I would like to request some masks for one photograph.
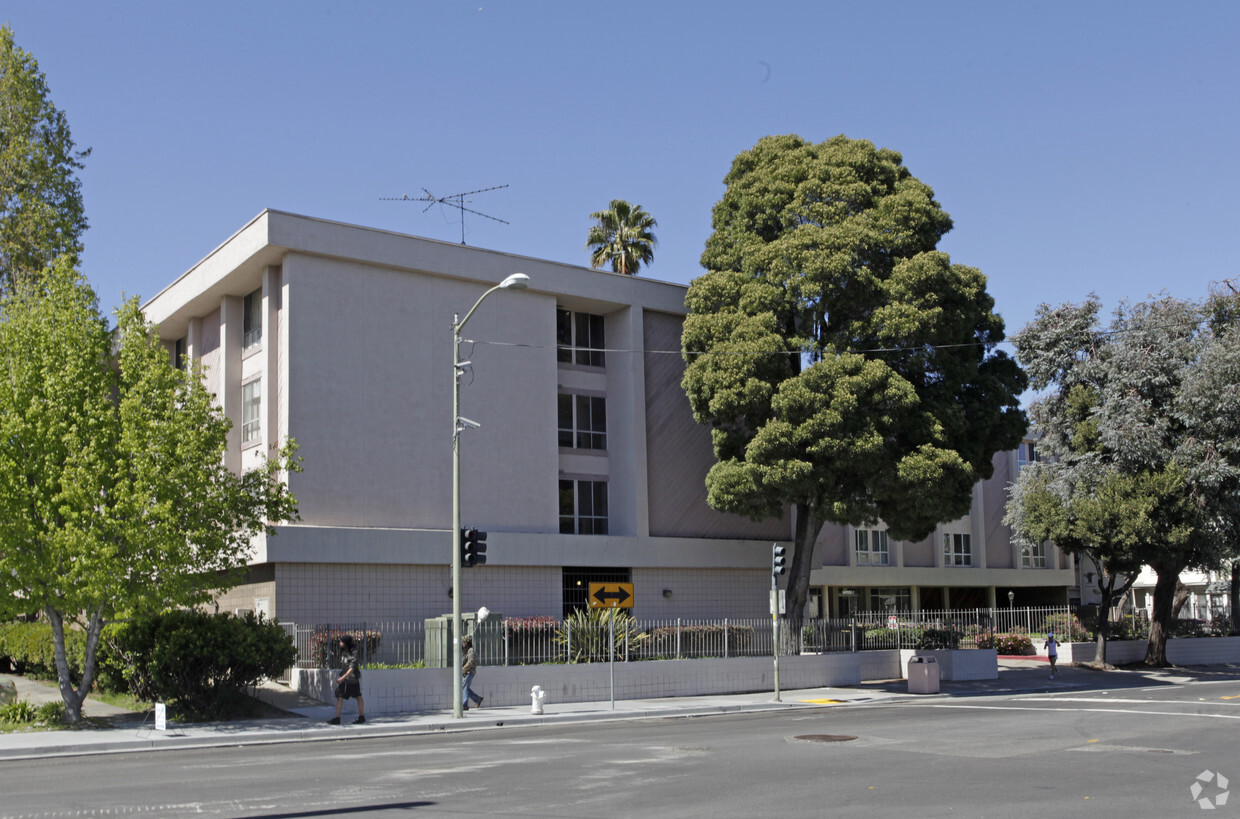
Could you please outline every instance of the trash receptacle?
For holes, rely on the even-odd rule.
[[[908,663],[907,670],[908,689],[909,693],[926,694],[936,694],[940,692],[940,672],[936,658],[930,657],[911,657]]]

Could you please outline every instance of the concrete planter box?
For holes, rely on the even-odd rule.
[[[940,679],[944,681],[991,680],[998,678],[997,652],[993,649],[959,649],[955,650],[900,650],[900,678],[907,678],[908,660],[913,657],[934,657],[939,665]]]
[[[619,700],[773,691],[773,658],[746,658],[674,660],[615,663],[615,698]],[[473,690],[485,697],[487,706],[530,705],[530,689],[537,684],[547,693],[545,707],[553,707],[555,703],[608,701],[611,696],[609,664],[588,664],[479,667]],[[445,710],[451,709],[452,669],[392,669],[364,671],[361,686],[368,715]],[[780,689],[794,689],[858,685],[862,679],[862,657],[873,652],[791,656],[780,658]],[[294,669],[290,686],[305,695],[334,705],[334,670]]]
[[[1240,662],[1240,637],[1216,637],[1212,638],[1170,638],[1167,642],[1167,659],[1171,664],[1182,666],[1222,664]],[[1148,645],[1147,640],[1126,640],[1107,642],[1107,661],[1112,665],[1123,665],[1140,662],[1145,658]],[[1065,644],[1060,647],[1060,659],[1065,662],[1088,662],[1094,659],[1097,645],[1093,642]]]

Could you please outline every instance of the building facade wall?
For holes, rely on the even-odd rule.
[[[757,522],[709,509],[703,480],[713,462],[708,429],[695,423],[680,384],[684,365],[679,350],[685,287],[266,210],[144,307],[169,347],[178,341],[204,365],[206,383],[234,424],[227,462],[234,469],[255,468],[289,435],[297,440],[304,471],[284,476],[299,501],[301,520],[278,526],[279,537],[254,540],[253,563],[274,568],[273,613],[284,621],[335,619],[421,619],[450,610],[448,570],[452,503],[452,317],[469,309],[487,289],[516,271],[531,277],[528,291],[492,293],[462,329],[460,415],[482,425],[460,433],[462,523],[489,531],[488,566],[464,574],[462,606],[484,606],[512,617],[560,613],[562,567],[627,567],[635,582],[639,617],[766,617],[771,542],[790,538],[792,517]],[[834,601],[843,589],[907,588],[914,608],[924,587],[945,603],[952,589],[980,589],[991,604],[1000,587],[1051,588],[1071,586],[1071,562],[1051,552],[1046,570],[1024,569],[1001,518],[1007,483],[1016,475],[1015,454],[1000,453],[993,478],[976,487],[970,516],[942,526],[923,543],[891,543],[889,565],[857,565],[853,527],[827,526],[820,537],[811,584],[820,597]],[[557,418],[560,394],[604,396],[608,439],[603,451],[560,446]],[[606,481],[607,534],[561,534],[560,481]],[[557,355],[558,310],[601,316],[606,330],[605,364],[562,362]],[[955,532],[972,537],[974,561],[968,568],[943,565],[943,536]],[[262,419],[257,437],[242,444],[243,391],[258,382]],[[262,340],[247,346],[243,340],[246,296],[261,294]],[[271,591],[251,583],[224,599],[243,602]]]

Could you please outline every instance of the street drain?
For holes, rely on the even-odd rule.
[[[857,739],[857,736],[847,735],[815,734],[810,735],[802,735],[793,737],[798,740],[813,742],[843,742]]]

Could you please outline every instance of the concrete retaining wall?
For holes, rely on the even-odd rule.
[[[1240,637],[1221,637],[1217,638],[1172,638],[1167,640],[1167,658],[1170,663],[1181,666],[1208,665],[1240,662]],[[1148,644],[1146,640],[1128,640],[1124,641],[1108,641],[1107,646],[1107,662],[1113,665],[1123,665],[1142,661],[1146,655]],[[1065,662],[1088,662],[1094,660],[1097,644],[1090,642],[1065,644],[1060,647],[1061,659]]]
[[[899,677],[906,678],[909,659],[913,657],[934,657],[939,665],[940,681],[992,680],[998,678],[997,652],[993,649],[962,649],[958,650],[900,650],[900,670]]]
[[[753,692],[773,689],[773,660],[769,658],[728,658],[615,663],[615,698],[619,700]],[[531,688],[537,684],[547,692],[546,703],[609,701],[612,693],[609,665],[600,664],[481,667],[473,687],[491,706],[529,705]],[[451,669],[365,670],[361,686],[368,715],[451,709]],[[862,658],[872,654],[892,654],[896,652],[865,652],[795,656],[780,658],[780,688],[791,689],[858,685],[862,680]],[[335,671],[295,669],[290,686],[307,696],[333,704]],[[870,665],[887,679],[892,678],[889,661]]]

